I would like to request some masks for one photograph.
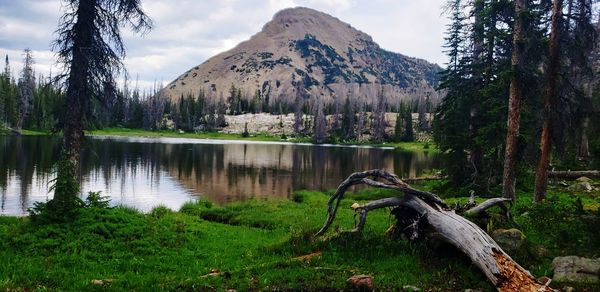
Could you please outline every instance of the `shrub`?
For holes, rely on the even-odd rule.
[[[101,191],[95,192],[89,191],[88,196],[84,202],[84,207],[89,208],[108,208],[110,203],[110,200],[108,196],[103,196],[101,195]]]
[[[305,198],[304,198],[303,194],[296,192],[292,195],[292,201],[296,202],[297,203],[303,203]]]
[[[160,205],[155,207],[150,211],[150,215],[155,218],[158,219],[162,218],[169,214],[171,214],[174,212],[166,206]]]
[[[184,203],[180,209],[179,212],[189,215],[194,216],[200,216],[203,210],[204,210],[212,208],[212,203],[207,201],[201,201],[193,201]]]
[[[241,136],[243,137],[241,138],[248,138],[249,136],[248,127],[248,123],[246,122],[244,127],[244,131],[243,131]]]

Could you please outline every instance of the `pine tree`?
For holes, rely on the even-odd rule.
[[[327,138],[327,121],[323,109],[324,107],[322,99],[317,97],[315,101],[315,105],[313,105],[314,129],[314,137],[315,143],[319,144],[325,142]]]
[[[5,65],[3,73],[3,77],[7,79],[6,80],[10,81],[11,77],[12,78],[10,65],[9,60],[9,58],[7,54],[5,57]]]
[[[372,136],[373,141],[379,143],[383,142],[385,135],[386,123],[385,118],[385,114],[387,106],[382,86],[378,91],[376,103],[374,107],[375,108],[373,113],[372,120],[372,128],[373,138]]]
[[[367,116],[365,103],[361,102],[358,107],[357,120],[356,125],[357,123],[356,130],[356,140],[361,141],[363,133],[365,132],[366,124],[368,118]]]
[[[217,113],[216,120],[215,118],[216,127],[222,128],[227,126],[227,123],[225,117],[227,107],[223,99],[221,97],[218,102],[216,111]]]
[[[429,101],[428,97],[427,99],[421,101],[418,106],[418,126],[420,131],[425,132],[429,131],[430,127],[429,123],[427,119],[427,113],[428,113],[427,109]]]
[[[66,103],[69,108],[66,112],[63,123],[64,159],[59,163],[53,198],[48,204],[48,210],[52,210],[58,217],[67,218],[73,214],[78,204],[79,183],[77,176],[84,134],[83,129],[83,121],[90,102],[91,97],[100,95],[103,84],[114,80],[113,74],[123,68],[121,59],[125,54],[125,49],[123,44],[119,27],[126,24],[131,26],[132,30],[136,32],[143,31],[152,27],[149,18],[144,14],[139,0],[65,0],[66,11],[57,30],[58,37],[55,43],[55,47],[58,51],[59,62],[65,65],[67,80]]]
[[[520,105],[522,97],[523,77],[523,66],[524,50],[526,45],[525,40],[525,28],[524,17],[527,12],[528,0],[515,0],[515,20],[513,38],[513,43],[511,63],[512,67],[512,77],[510,87],[509,103],[506,141],[504,165],[503,178],[503,196],[515,201],[516,197],[516,162],[517,140],[519,135],[520,123]]]
[[[536,174],[534,196],[535,202],[539,202],[545,199],[547,187],[547,174],[550,160],[551,142],[551,113],[555,105],[557,86],[557,82],[560,58],[560,44],[559,40],[560,36],[562,17],[562,0],[553,0],[552,24],[549,48],[549,61],[547,79],[544,90],[544,119],[540,144],[541,151]]]
[[[354,130],[356,121],[356,112],[355,105],[351,97],[347,97],[343,109],[341,127],[342,137],[343,139],[350,140],[355,139],[356,135]]]
[[[303,115],[304,95],[304,88],[298,85],[297,85],[295,89],[296,94],[294,104],[294,122],[293,126],[294,132],[295,135],[299,135],[302,134],[303,119]]]
[[[394,141],[397,142],[403,141],[402,140],[404,130],[403,123],[404,119],[402,113],[402,109],[403,105],[401,102],[400,109],[396,116],[396,120],[394,130]]]
[[[230,89],[229,90],[229,97],[228,95],[227,100],[229,107],[229,114],[234,115],[240,114],[241,109],[240,108],[240,102],[238,94],[238,91],[232,82]]]
[[[448,166],[446,170],[453,184],[472,188],[481,191],[489,190],[490,185],[495,185],[502,173],[502,155],[505,140],[496,133],[506,131],[506,110],[510,81],[512,45],[512,26],[514,22],[514,15],[511,2],[494,0],[466,2],[454,0],[448,4],[451,19],[446,38],[446,52],[449,58],[447,69],[442,72],[439,89],[444,90],[446,95],[438,106],[434,119],[434,139],[440,148],[448,157]],[[535,63],[538,69],[542,57],[538,54],[531,54],[524,57],[527,79],[536,69],[531,69]],[[537,85],[535,81],[530,80],[530,86],[524,94],[530,97],[529,102],[535,100]],[[530,44],[537,45],[538,29],[532,24],[527,31],[527,37],[533,39]]]

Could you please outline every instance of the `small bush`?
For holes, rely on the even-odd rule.
[[[304,195],[300,193],[296,192],[292,195],[292,201],[293,201],[297,203],[303,203],[305,198],[304,199]]]
[[[97,192],[90,192],[89,191],[88,196],[84,202],[84,207],[89,208],[98,208],[102,209],[104,208],[108,208],[110,203],[110,200],[108,196],[102,196],[100,191]]]
[[[243,131],[241,136],[243,137],[241,138],[248,138],[250,136],[248,130],[248,123],[246,122],[244,127],[244,131]]]
[[[195,216],[200,216],[203,210],[209,209],[212,208],[212,203],[207,201],[190,201],[192,202],[187,202],[183,204],[179,211],[180,212],[188,215]]]
[[[174,212],[166,206],[160,205],[155,207],[150,211],[150,215],[155,218],[158,219],[162,218],[169,214],[171,214]]]

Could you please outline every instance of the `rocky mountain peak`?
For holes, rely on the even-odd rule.
[[[318,96],[330,101],[340,97],[352,96],[363,98],[368,103],[374,99],[378,92],[383,91],[391,104],[395,104],[401,100],[421,98],[426,95],[433,99],[438,98],[434,88],[437,84],[437,74],[440,70],[439,66],[420,59],[413,58],[381,49],[370,36],[354,28],[350,25],[328,14],[304,7],[296,7],[282,10],[276,13],[272,20],[265,24],[261,31],[232,49],[215,56],[184,73],[165,88],[164,93],[175,99],[183,95],[196,95],[201,91],[216,98],[226,95],[231,85],[240,89],[245,97],[250,98],[257,94],[272,101],[290,102],[294,99],[296,87],[303,87],[310,96]]]

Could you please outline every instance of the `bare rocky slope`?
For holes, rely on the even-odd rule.
[[[212,98],[225,98],[232,84],[241,89],[242,95],[249,99],[258,93],[261,99],[269,98],[272,103],[278,100],[289,102],[294,101],[296,88],[305,88],[306,96],[322,97],[327,103],[340,97],[353,96],[371,103],[375,98],[379,90],[383,90],[384,94],[392,106],[402,100],[421,98],[428,96],[435,103],[439,97],[434,89],[438,82],[437,74],[442,68],[424,60],[409,57],[382,49],[366,34],[330,15],[308,8],[297,7],[283,10],[277,13],[272,20],[265,25],[261,31],[232,49],[215,56],[187,71],[165,87],[163,93],[175,100],[184,95],[196,95],[201,91]]]

